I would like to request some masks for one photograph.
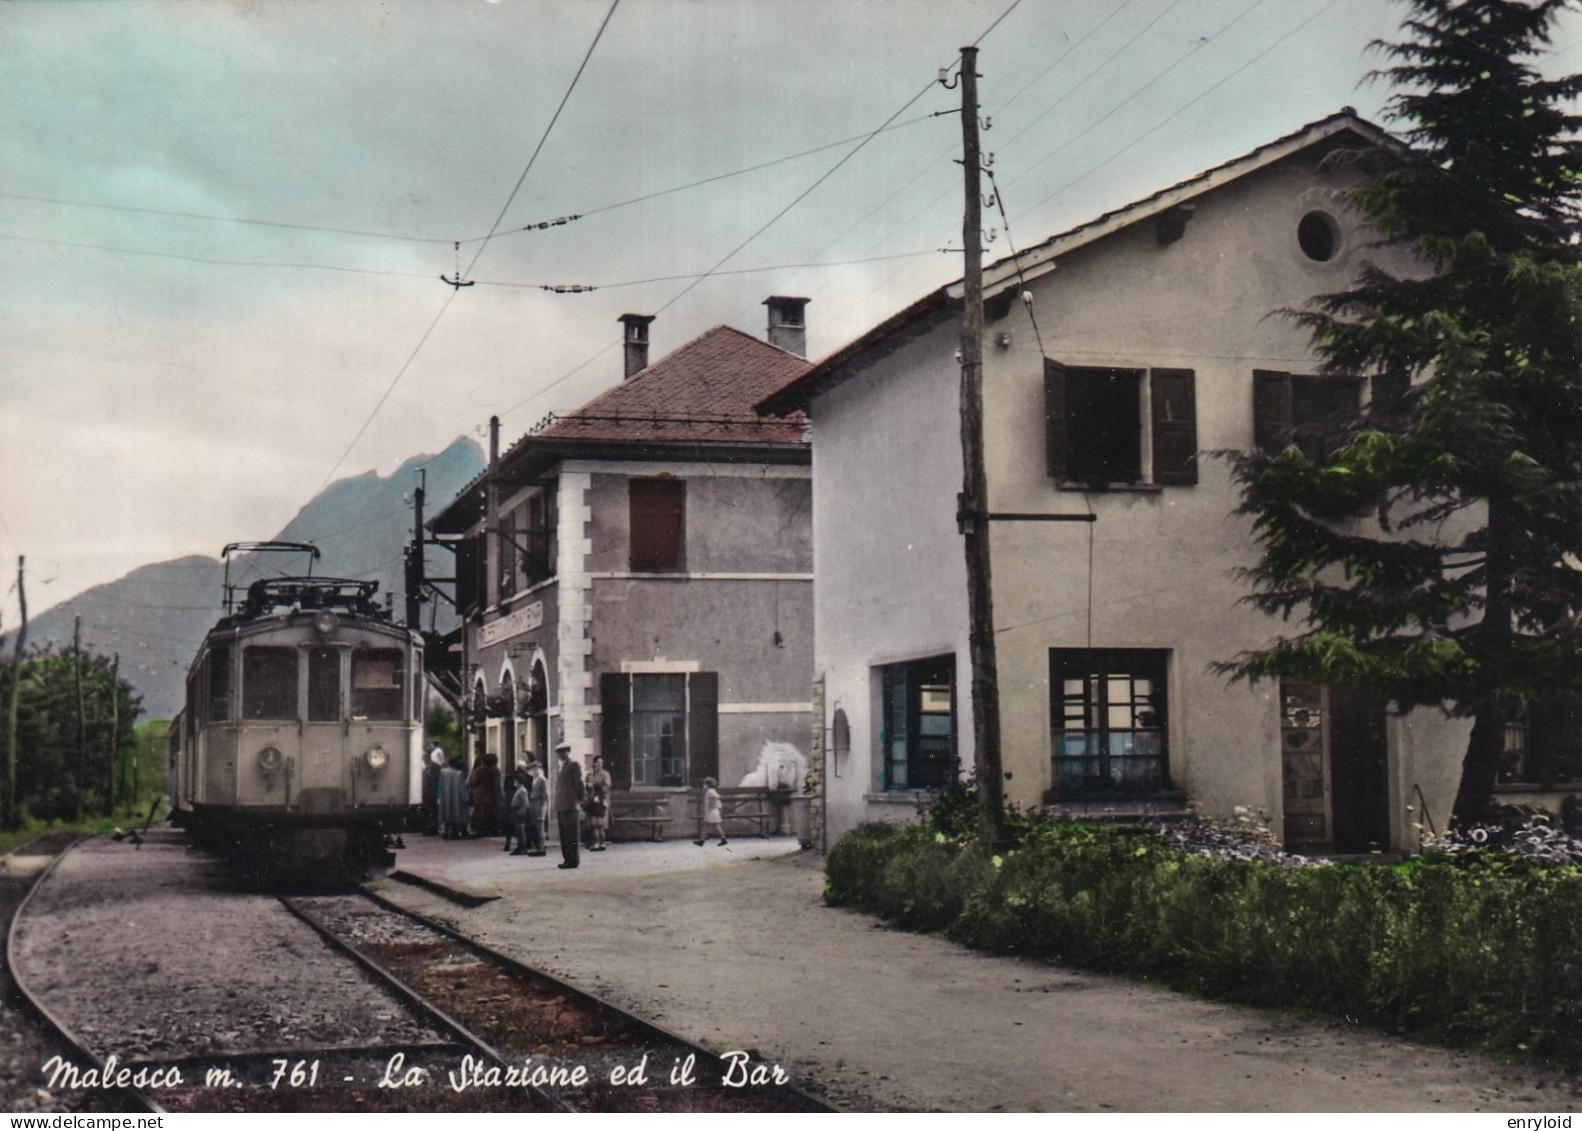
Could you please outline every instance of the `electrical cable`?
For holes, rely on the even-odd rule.
[[[721,267],[815,190],[878,135],[891,127],[892,123],[936,85],[937,78],[931,80],[877,128],[869,133],[829,169],[750,236],[722,258],[707,272],[699,276],[655,311],[656,315],[668,309],[705,280],[720,271]],[[523,407],[589,366],[614,348],[613,341],[574,368],[499,414],[503,416]],[[1013,0],[975,41],[975,45],[990,33],[1020,4],[1022,0]]]
[[[1181,105],[1171,114],[1137,137],[1100,163],[1057,188],[1022,215],[1028,215],[1054,198],[1111,163],[1174,120],[1191,107],[1260,60],[1337,5],[1341,0],[1331,0],[1257,54],[1194,97]]]
[[[275,269],[300,269],[431,280],[433,275],[426,273],[393,271],[303,262],[233,260],[80,242],[21,236],[0,233],[0,240],[175,260],[217,266],[257,267]]]
[[[1011,183],[1022,180],[1038,168],[1089,134],[1100,125],[1155,85],[1187,60],[1196,56],[1199,52],[1198,44],[1194,44],[1190,49],[1179,56],[1166,67],[1101,116],[1093,120],[1082,130],[1018,173]],[[1215,40],[1254,11],[1264,5],[1269,0],[1256,0],[1208,36],[1209,41]],[[1020,138],[1020,133],[1011,142]]]
[[[481,241],[468,266],[469,275],[491,239],[495,236],[505,216],[531,171],[584,72],[595,50],[621,1],[611,0],[611,4],[593,39],[534,150],[489,232]]]
[[[608,283],[585,285],[577,284],[575,290],[550,284],[476,279],[477,285],[553,291],[557,293],[589,293],[596,290],[606,290],[664,282],[703,278],[700,273],[687,273]],[[906,258],[914,258],[938,254],[939,248],[851,260],[797,264],[766,265],[759,267],[714,271],[715,275],[741,275],[783,270],[798,270],[850,266]]]
[[[578,83],[621,0],[613,0],[607,12],[544,132],[490,230],[491,239],[530,172]],[[425,331],[349,444],[332,466],[318,489],[322,491],[356,445],[404,376],[460,291],[454,287]],[[487,239],[475,250],[467,270],[469,275],[487,246]],[[463,276],[458,272],[456,283],[460,284]]]

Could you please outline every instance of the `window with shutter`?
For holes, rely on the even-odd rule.
[[[1046,461],[1048,475],[1058,483],[1096,487],[1140,485],[1193,485],[1197,479],[1194,371],[1185,369],[1140,369],[1073,367],[1046,359],[1045,374]],[[1152,474],[1145,477],[1143,442],[1145,416],[1150,425]]]
[[[688,676],[688,765],[687,780],[694,786],[700,786],[705,777],[719,778],[718,705],[718,675],[712,672],[695,672]]]
[[[629,481],[630,521],[630,568],[635,571],[668,571],[681,569],[684,555],[685,482],[674,478],[635,479]]]
[[[1191,370],[1171,369],[1154,369],[1150,373],[1153,481],[1162,485],[1191,485],[1197,482],[1194,374]]]
[[[1347,431],[1357,423],[1362,407],[1362,379],[1353,377],[1320,375],[1294,375],[1286,372],[1254,370],[1254,440],[1261,450],[1274,454],[1293,444],[1310,459],[1321,459],[1342,442]]]
[[[630,789],[633,783],[631,754],[630,675],[606,672],[600,676],[601,737],[600,750],[606,771],[611,775],[613,789],[622,790]]]
[[[601,752],[616,789],[696,786],[705,777],[718,777],[718,674],[713,672],[604,674],[600,678],[601,712]]]

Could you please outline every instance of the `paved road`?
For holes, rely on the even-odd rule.
[[[789,853],[786,841],[742,842],[739,852],[676,842],[586,854],[580,871],[557,871],[552,860],[503,857],[495,843],[415,840],[401,865],[409,871],[502,896],[470,910],[421,889],[387,882],[385,892],[526,961],[594,990],[711,1048],[755,1050],[788,1066],[796,1080],[843,1106],[859,1110],[1161,1111],[1562,1111],[1582,1104],[1578,1082],[1558,1074],[1506,1067],[1485,1058],[1408,1044],[1347,1027],[1310,1023],[1204,1002],[1117,979],[968,951],[942,940],[886,930],[869,916],[823,906],[820,856]]]

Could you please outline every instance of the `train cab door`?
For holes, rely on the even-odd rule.
[[[296,798],[299,812],[306,816],[336,814],[347,808],[349,803],[350,777],[345,701],[347,649],[337,644],[322,642],[306,647],[304,713],[300,763],[297,769]]]

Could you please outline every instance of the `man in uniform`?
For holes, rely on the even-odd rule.
[[[576,869],[580,865],[579,825],[582,805],[585,798],[585,790],[579,763],[570,758],[570,744],[562,743],[556,747],[558,770],[555,784],[554,803],[563,860],[557,867],[561,869]]]

